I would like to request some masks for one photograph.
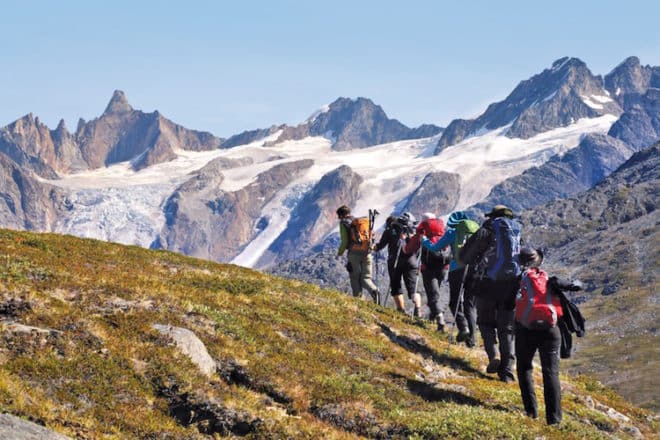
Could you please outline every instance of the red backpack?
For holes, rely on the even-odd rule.
[[[561,306],[560,300],[557,296],[552,294],[552,290],[548,285],[548,276],[546,272],[537,268],[531,268],[524,273],[521,282],[520,290],[516,298],[515,311],[515,316],[516,320],[525,327],[534,330],[546,330],[555,326],[563,313]]]

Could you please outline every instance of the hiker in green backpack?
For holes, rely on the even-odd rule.
[[[374,302],[378,302],[380,296],[377,287],[372,280],[372,276],[373,258],[371,253],[372,243],[371,237],[373,225],[371,216],[366,219],[366,226],[365,223],[365,218],[353,218],[349,207],[345,205],[341,205],[336,212],[339,220],[340,242],[336,258],[340,258],[347,249],[348,252],[346,268],[349,274],[353,297],[361,297],[363,288],[367,290],[371,296]]]
[[[422,245],[431,251],[437,251],[451,245],[451,256],[448,278],[450,293],[449,307],[454,318],[454,324],[458,327],[459,331],[456,342],[464,342],[469,347],[475,346],[476,312],[476,300],[470,288],[464,283],[467,267],[459,258],[459,252],[468,237],[479,229],[479,225],[468,218],[466,213],[461,210],[451,213],[447,221],[447,229],[442,237],[435,243],[428,239],[422,240]]]

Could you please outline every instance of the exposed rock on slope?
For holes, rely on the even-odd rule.
[[[269,248],[268,252],[260,261],[259,266],[268,265],[274,261],[292,258],[299,256],[310,250],[313,245],[319,243],[327,232],[337,220],[335,214],[336,208],[343,204],[352,206],[359,197],[359,186],[364,180],[347,166],[342,166],[323,176],[319,182],[303,197],[294,210],[285,230],[273,243]]]
[[[452,211],[458,201],[460,194],[460,177],[458,174],[443,172],[433,172],[426,175],[422,182],[410,196],[401,210],[402,211],[409,211],[415,215],[419,215],[425,212],[432,212],[438,215],[443,215]]]
[[[254,181],[238,191],[228,192],[219,189],[224,177],[221,172],[221,163],[217,162],[204,168],[182,186],[170,197],[165,206],[166,224],[159,240],[154,246],[176,251],[195,256],[220,261],[228,261],[238,254],[243,246],[259,233],[255,226],[263,208],[277,192],[285,187],[313,165],[313,160],[302,160],[278,165],[258,175]]]
[[[590,188],[602,180],[629,158],[633,154],[633,149],[624,143],[612,137],[604,135],[587,135],[576,148],[568,151],[562,156],[553,156],[549,161],[538,167],[534,167],[527,170],[520,175],[510,178],[495,186],[484,200],[470,209],[478,213],[489,212],[492,207],[497,204],[505,204],[517,212],[550,202],[556,199],[569,197]]]
[[[6,227],[40,231],[50,231],[50,226],[58,216],[60,211],[66,209],[67,201],[65,195],[61,189],[44,184],[31,177],[28,172],[0,152],[0,224]]]

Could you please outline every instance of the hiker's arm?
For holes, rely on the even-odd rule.
[[[431,241],[427,239],[422,242],[423,246],[433,252],[437,252],[443,249],[449,245],[454,241],[455,233],[455,229],[448,229],[442,237],[435,243],[431,243]]]
[[[577,291],[582,290],[582,283],[579,281],[574,281],[562,279],[553,276],[549,278],[549,283],[558,289],[562,291]]]
[[[341,222],[339,226],[340,232],[340,244],[337,253],[338,256],[341,256],[346,250],[348,246],[348,231],[346,227],[345,227]]]
[[[378,252],[385,248],[388,244],[388,240],[387,238],[390,231],[389,229],[385,229],[383,232],[379,241],[376,245],[375,247],[375,251]]]

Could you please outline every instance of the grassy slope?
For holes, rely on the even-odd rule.
[[[650,436],[657,432],[648,415],[589,378],[564,378],[565,423],[557,429],[523,416],[517,384],[504,385],[481,373],[485,367],[481,351],[450,345],[427,329],[390,310],[307,284],[268,276],[251,270],[189,258],[180,255],[63,236],[0,230],[0,304],[22,324],[59,330],[58,336],[18,335],[3,331],[0,349],[0,410],[39,421],[58,431],[78,438],[198,438],[197,428],[182,426],[169,414],[168,402],[158,390],[174,386],[264,421],[252,436],[271,438],[354,438],[358,434],[374,437],[447,438],[607,438],[614,430],[621,439],[628,435],[615,422],[583,404],[587,395],[631,417],[634,425]],[[190,328],[203,340],[214,360],[237,360],[257,383],[263,383],[292,400],[281,405],[258,390],[225,382],[220,377],[206,378],[166,339],[150,328],[154,322]]]

